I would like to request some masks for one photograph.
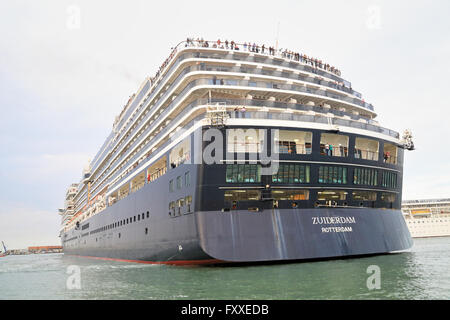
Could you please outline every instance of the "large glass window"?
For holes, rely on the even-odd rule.
[[[382,181],[381,183],[383,187],[394,189],[397,188],[397,173],[395,172],[387,171],[383,171],[382,174]]]
[[[119,189],[118,195],[118,199],[120,200],[128,196],[129,192],[130,189],[129,184],[125,184],[122,188]]]
[[[167,163],[167,159],[165,156],[159,160],[148,168],[147,171],[147,182],[151,182],[155,180],[167,172],[167,168],[166,163]]]
[[[394,193],[382,192],[380,195],[380,200],[386,202],[392,203],[396,201],[396,194]]]
[[[278,146],[278,152],[284,154],[311,154],[312,150],[312,132],[299,131],[283,130],[279,130],[278,137],[275,137],[274,140],[275,145]]]
[[[310,165],[288,164],[280,164],[277,173],[272,176],[272,182],[277,183],[286,183],[290,184],[301,183],[310,183]]]
[[[321,201],[329,201],[346,200],[348,192],[341,190],[324,190],[322,191],[318,191],[318,200]]]
[[[227,129],[227,151],[237,153],[254,153],[261,152],[263,146],[264,138],[263,130],[251,129],[242,129]]]
[[[379,148],[379,142],[375,140],[363,138],[358,138],[358,136],[355,140],[355,152],[354,154],[355,158],[371,160],[377,161],[378,160]]]
[[[333,156],[343,157],[347,157],[348,151],[349,137],[344,135],[338,134],[326,133],[322,133],[320,143],[320,151],[322,155]]]
[[[146,173],[147,172],[143,171],[134,178],[131,182],[131,192],[134,192],[138,190],[144,186],[145,184],[145,177]]]
[[[370,191],[354,191],[352,192],[353,200],[358,201],[376,201],[377,196],[376,192]]]
[[[378,173],[376,169],[362,168],[354,168],[354,176],[353,183],[356,185],[364,185],[377,186],[378,184]]]
[[[347,169],[346,167],[334,166],[320,166],[319,169],[319,183],[341,184],[346,184],[347,182]]]
[[[309,192],[310,191],[301,189],[297,190],[294,190],[291,189],[287,190],[273,190],[272,192],[272,196],[274,200],[308,200],[309,198]]]
[[[231,164],[227,165],[226,172],[226,182],[231,183],[256,183],[261,181],[261,166],[254,164]]]
[[[258,190],[248,190],[244,189],[242,190],[226,190],[225,193],[225,200],[228,201],[242,201],[259,200],[261,196],[261,192]]]
[[[174,168],[185,162],[190,160],[190,138],[188,137],[174,147],[171,151],[169,157],[170,165],[173,169]]]

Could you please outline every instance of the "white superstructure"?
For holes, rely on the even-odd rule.
[[[450,198],[445,199],[410,200],[402,202],[402,210],[408,227],[413,238],[430,237],[450,236]]]

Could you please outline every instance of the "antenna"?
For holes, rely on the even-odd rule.
[[[278,48],[278,43],[279,35],[280,23],[278,20],[277,28],[276,43],[275,49],[277,52]]]

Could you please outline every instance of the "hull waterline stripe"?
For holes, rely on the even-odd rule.
[[[216,259],[194,260],[185,260],[163,261],[154,261],[134,260],[126,259],[110,258],[104,257],[86,256],[80,255],[64,254],[64,255],[84,258],[88,258],[100,260],[114,261],[125,262],[137,263],[148,264],[156,264],[179,265],[194,265],[209,264],[224,263],[225,261],[220,260]]]

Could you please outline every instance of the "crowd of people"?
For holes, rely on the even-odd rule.
[[[208,47],[235,50],[242,50],[244,51],[258,53],[276,56],[301,62],[311,66],[316,69],[320,69],[325,70],[340,76],[341,72],[335,67],[323,62],[319,59],[307,56],[307,55],[285,49],[278,49],[272,46],[258,45],[255,43],[248,42],[241,44],[239,44],[234,41],[227,41],[229,40],[221,41],[220,39],[216,41],[206,41],[202,38],[192,39],[194,38],[188,38],[185,42],[185,47],[195,46],[200,47]],[[177,47],[173,48],[170,54],[161,65],[155,75],[149,79],[151,86],[153,86],[158,80],[160,76],[177,52]],[[344,83],[334,81],[336,88],[343,88],[345,87]],[[128,102],[124,107],[121,114],[123,113],[128,105]],[[129,98],[132,100],[133,96]]]
[[[164,69],[169,63],[175,55],[177,51],[177,47],[173,48],[169,56],[162,64],[159,68],[154,77],[150,77],[150,80],[152,87],[162,73]]]
[[[317,69],[322,69],[340,76],[341,74],[340,70],[321,60],[313,57],[310,57],[305,54],[286,49],[278,49],[272,46],[258,45],[256,43],[246,42],[242,44],[239,44],[233,41],[227,41],[229,40],[221,41],[220,39],[216,41],[206,41],[202,38],[198,38],[195,40],[192,38],[187,38],[185,45],[187,47],[191,46],[204,47],[208,47],[235,50],[240,50],[257,53],[272,55],[305,63]]]
[[[192,38],[186,38],[185,47],[193,46],[202,47],[208,47],[235,50],[239,50],[270,55],[301,62],[311,66],[316,69],[323,69],[339,76],[341,75],[341,71],[329,64],[322,61],[322,60],[289,50],[285,49],[278,49],[272,46],[258,45],[256,43],[246,42],[242,44],[239,44],[234,41],[227,41],[229,40],[222,41],[219,39],[216,41],[206,41],[202,38],[198,38],[195,40]],[[170,54],[161,65],[156,73],[153,77],[150,77],[151,86],[156,83],[163,71],[175,55],[177,51],[177,47],[172,49]],[[344,83],[335,82],[336,86],[344,87]]]

